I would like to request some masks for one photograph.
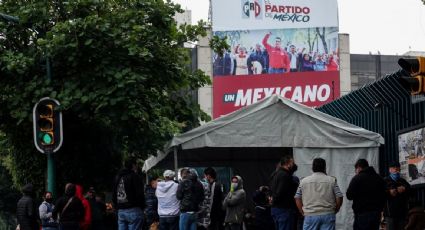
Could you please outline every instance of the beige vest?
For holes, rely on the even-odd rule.
[[[305,178],[301,181],[299,189],[301,189],[302,195],[303,210],[305,215],[321,215],[335,213],[336,203],[336,195],[334,191],[334,188],[336,184],[336,178],[327,175],[323,173],[313,173],[313,174]]]

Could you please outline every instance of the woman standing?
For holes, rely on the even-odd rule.
[[[226,197],[223,202],[223,207],[226,211],[225,222],[225,226],[226,230],[238,230],[242,229],[245,202],[246,200],[246,194],[243,188],[243,179],[239,176],[234,176],[231,180],[231,187],[230,191]]]

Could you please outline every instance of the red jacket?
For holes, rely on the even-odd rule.
[[[327,65],[327,70],[330,71],[337,71],[338,69],[338,65],[335,61],[333,57],[331,56],[329,59],[329,63]]]
[[[268,53],[269,57],[269,67],[274,68],[282,68],[286,70],[288,73],[290,70],[290,63],[289,58],[286,52],[286,51],[279,47],[274,47],[267,43],[270,36],[270,34],[266,34],[262,42]]]
[[[81,185],[76,185],[76,197],[78,197],[81,201],[83,205],[85,212],[84,218],[80,223],[80,229],[83,230],[88,230],[90,226],[92,220],[91,211],[91,207],[88,200],[84,198],[83,194],[83,190]]]

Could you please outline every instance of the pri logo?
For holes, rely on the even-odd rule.
[[[242,18],[244,19],[249,19],[252,14],[254,18],[258,19],[262,19],[262,14],[261,10],[262,0],[241,0],[242,6]]]

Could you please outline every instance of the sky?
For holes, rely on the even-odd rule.
[[[423,5],[421,0],[338,0],[339,18],[339,32],[349,34],[350,38],[350,53],[358,54],[379,53],[385,55],[401,55],[409,51],[425,51],[425,5]],[[207,20],[209,0],[172,0],[181,5],[183,9],[188,9],[192,11],[192,23],[196,23],[199,19]],[[239,1],[237,0],[228,0],[231,1]]]

